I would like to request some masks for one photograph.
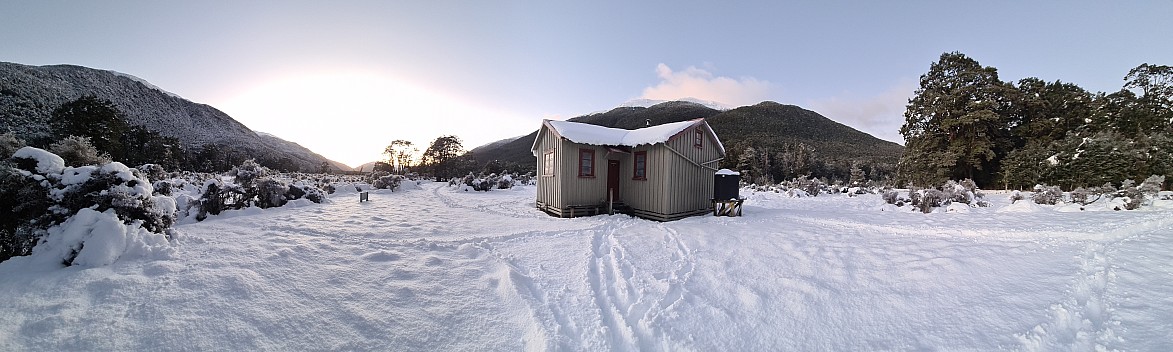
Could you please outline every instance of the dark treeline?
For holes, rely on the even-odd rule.
[[[86,145],[82,149],[92,147],[99,157],[129,165],[156,164],[170,170],[184,170],[202,172],[222,172],[227,171],[249,159],[253,159],[260,165],[271,169],[290,172],[316,172],[328,169],[328,165],[323,165],[321,170],[301,170],[296,162],[290,158],[251,153],[240,148],[216,144],[209,144],[194,148],[187,148],[176,138],[165,136],[141,126],[130,125],[125,116],[111,101],[91,96],[85,96],[76,100],[66,102],[51,113],[50,136],[27,141],[28,145],[44,149],[54,149],[53,144],[60,144],[63,140],[76,141]],[[74,143],[70,148],[80,148]]]
[[[899,182],[917,185],[936,185],[950,179],[972,179],[984,188],[995,187],[1013,189],[1029,188],[1037,184],[1057,185],[1069,190],[1078,187],[1093,187],[1111,183],[1118,185],[1125,180],[1142,180],[1151,175],[1173,175],[1173,67],[1143,64],[1129,71],[1120,90],[1112,93],[1092,93],[1074,84],[1060,81],[1048,82],[1032,77],[1013,82],[1000,81],[996,68],[984,66],[960,52],[944,53],[920,79],[920,87],[909,101],[901,131],[907,146],[898,166]]]

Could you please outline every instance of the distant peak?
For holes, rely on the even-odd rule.
[[[642,107],[646,108],[665,103],[676,102],[683,102],[696,104],[720,111],[725,111],[733,109],[734,107],[720,102],[697,99],[697,98],[688,97],[674,100],[662,100],[638,98],[631,100],[619,105],[619,107]]]
[[[118,76],[127,78],[140,83],[152,89],[156,90],[165,94],[169,96],[182,99],[179,95],[172,93],[161,88],[143,79],[133,75],[111,70],[105,70],[117,76]]]

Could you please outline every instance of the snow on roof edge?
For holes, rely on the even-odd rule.
[[[621,129],[568,121],[560,121],[548,120],[544,122],[562,137],[576,143],[596,145],[614,145],[635,147],[644,144],[653,144],[665,142],[671,137],[705,120],[702,119],[694,119],[631,130]]]

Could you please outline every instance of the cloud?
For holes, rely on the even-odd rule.
[[[833,97],[826,99],[810,101],[808,104],[809,108],[835,121],[852,127],[881,139],[903,144],[904,140],[898,131],[905,121],[903,115],[909,98],[913,96],[919,84],[915,80],[904,79],[879,94],[868,97]]]
[[[715,76],[709,71],[691,66],[681,71],[674,71],[665,64],[661,63],[657,65],[656,72],[661,81],[655,86],[645,88],[640,98],[658,100],[673,100],[685,98],[693,98],[717,102],[733,106],[753,105],[765,100],[771,100],[771,92],[775,89],[771,83],[751,77],[743,77],[738,79],[722,76]]]

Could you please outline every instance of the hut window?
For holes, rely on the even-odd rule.
[[[695,130],[695,134],[694,145],[697,148],[703,148],[704,134],[702,129],[699,128]]]
[[[545,176],[553,176],[555,168],[554,161],[554,151],[549,151],[544,154],[543,159],[543,165],[544,169],[543,174]]]
[[[594,161],[595,151],[592,149],[580,149],[579,168],[579,177],[595,177],[594,168]]]
[[[639,151],[634,153],[633,158],[634,162],[633,173],[633,180],[646,180],[647,152],[645,151]]]

